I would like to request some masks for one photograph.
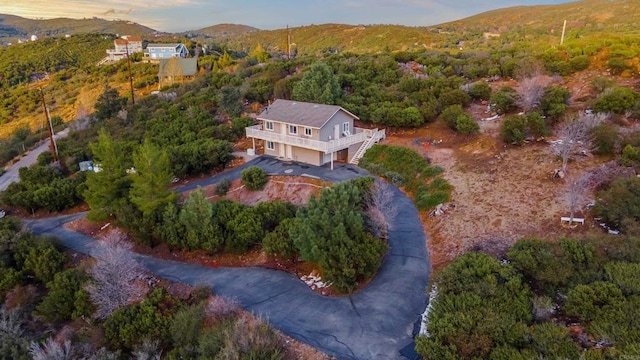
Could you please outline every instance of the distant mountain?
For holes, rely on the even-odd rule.
[[[199,38],[212,39],[215,41],[222,41],[230,38],[234,38],[249,33],[260,31],[259,29],[250,26],[238,24],[218,24],[215,25],[196,30],[188,31],[184,33],[186,35],[191,38]]]
[[[514,46],[558,45],[564,20],[567,20],[566,40],[580,42],[587,45],[593,40],[623,36],[640,37],[640,0],[583,0],[556,5],[520,6],[494,10],[463,19],[428,27],[412,27],[397,25],[359,25],[329,24],[302,26],[289,29],[261,30],[246,25],[230,24],[221,24],[177,34],[164,34],[168,36],[185,36],[199,42],[225,43],[226,47],[235,50],[249,51],[258,45],[271,52],[286,52],[288,33],[292,44],[291,50],[300,54],[316,54],[324,52],[335,52],[374,53],[384,51],[413,51],[423,49],[439,49],[462,48],[467,50],[480,49],[493,49]],[[30,35],[47,36],[86,32],[139,35],[148,38],[154,33],[153,29],[138,24],[122,21],[109,21],[95,18],[78,20],[68,19],[32,20],[10,15],[0,15],[0,44],[20,38],[27,39]]]
[[[640,0],[583,0],[556,5],[521,6],[499,9],[483,13],[463,19],[428,27],[412,27],[393,25],[358,25],[328,24],[304,26],[290,29],[293,50],[303,54],[315,54],[323,52],[348,51],[358,53],[372,53],[389,50],[394,51],[429,49],[440,49],[463,48],[467,50],[480,49],[493,49],[514,46],[559,45],[564,20],[567,20],[565,40],[569,42],[578,42],[583,46],[588,46],[592,41],[600,42],[607,38],[632,37],[631,42],[640,35]],[[245,50],[259,44],[269,51],[286,51],[287,29],[271,30],[243,34],[227,41],[229,47]]]
[[[77,19],[61,18],[37,20],[29,19],[11,15],[0,14],[0,44],[5,44],[9,42],[15,42],[19,39],[29,39],[32,34],[41,37],[58,36],[67,34],[72,35],[82,33],[106,33],[111,34],[148,36],[157,32],[154,29],[135,23],[127,21],[110,21],[96,18],[88,19]]]

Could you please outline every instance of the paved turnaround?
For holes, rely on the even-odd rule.
[[[299,278],[285,272],[255,267],[247,268],[209,268],[197,265],[159,259],[142,255],[137,256],[147,270],[163,278],[192,285],[204,285],[212,287],[215,294],[236,300],[246,309],[262,317],[286,334],[340,359],[403,359],[400,350],[413,343],[413,328],[427,304],[426,288],[429,276],[429,262],[426,246],[426,238],[415,207],[411,200],[393,186],[393,202],[397,208],[397,215],[392,219],[389,234],[389,249],[378,272],[366,288],[350,296],[336,297],[326,297],[313,292]],[[317,167],[280,161],[267,157],[259,157],[238,168],[212,178],[177,189],[184,191],[203,185],[212,184],[224,177],[236,179],[243,168],[253,165],[261,166],[271,174],[313,176],[333,181],[339,181],[366,175],[366,171],[350,165],[340,164],[333,172],[326,167]],[[95,248],[95,239],[63,228],[62,224],[85,214],[70,215],[38,220],[26,220],[25,224],[36,234],[50,234],[59,238],[63,245],[83,253],[92,254]]]

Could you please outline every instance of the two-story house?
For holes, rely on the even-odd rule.
[[[186,58],[189,54],[188,50],[184,44],[178,43],[169,43],[165,44],[157,43],[148,44],[144,52],[144,57],[153,60],[166,59],[174,57]]]
[[[264,153],[275,157],[302,162],[318,166],[330,163],[333,169],[333,161],[355,162],[370,146],[384,137],[384,131],[364,129],[354,127],[354,122],[358,117],[339,106],[319,104],[278,99],[267,107],[257,118],[261,124],[246,128],[246,136],[253,139],[253,148],[255,152],[255,139],[264,140]]]
[[[107,57],[102,62],[109,62],[118,61],[122,59],[126,58],[127,54],[130,55],[134,53],[138,53],[143,52],[143,41],[141,37],[137,36],[121,36],[123,37],[114,40],[114,49],[106,49]]]

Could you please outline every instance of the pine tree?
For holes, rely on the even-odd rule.
[[[103,220],[112,215],[121,204],[126,201],[130,185],[126,172],[126,166],[125,157],[120,145],[112,139],[105,129],[101,129],[99,135],[97,143],[91,145],[95,165],[99,167],[100,171],[89,173],[85,183],[87,187],[84,196],[91,209],[88,214],[88,218],[92,220]]]
[[[170,171],[170,165],[169,158],[166,152],[153,145],[147,138],[134,155],[134,160],[135,171],[130,174],[132,185],[129,193],[130,201],[136,205],[146,219],[154,219],[163,206],[174,202],[177,196],[170,188],[172,182],[173,176]]]
[[[304,260],[316,263],[322,268],[324,278],[332,283],[337,290],[344,292],[352,291],[359,281],[373,275],[378,267],[385,249],[384,243],[365,231],[364,218],[361,207],[362,199],[361,191],[354,183],[346,182],[337,184],[331,188],[322,190],[318,199],[312,198],[306,209],[301,209],[298,214],[299,220],[291,231],[291,237],[301,256]]]
[[[184,204],[179,216],[179,221],[185,228],[184,246],[190,249],[203,249],[211,253],[217,252],[222,242],[222,238],[219,230],[217,230],[212,221],[213,209],[202,190],[198,189],[190,193]]]
[[[330,66],[321,62],[315,62],[308,70],[304,72],[302,79],[294,85],[292,96],[294,100],[327,104],[335,104],[341,93],[340,82]]]

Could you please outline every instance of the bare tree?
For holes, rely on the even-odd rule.
[[[53,340],[50,336],[43,344],[34,341],[30,343],[29,351],[33,360],[70,360],[74,358],[72,355],[72,349],[70,340],[65,341],[62,345]]]
[[[581,114],[578,119],[574,119],[566,121],[560,126],[558,133],[560,140],[555,145],[554,152],[562,158],[562,171],[566,174],[567,165],[571,155],[575,153],[578,148],[582,147],[586,151],[590,151],[592,146],[590,133],[592,129],[607,118],[607,114]]]
[[[373,235],[381,239],[386,239],[388,234],[389,223],[397,214],[397,209],[393,202],[393,193],[390,185],[382,181],[375,181],[370,191],[366,200],[366,208],[367,226]]]
[[[552,82],[552,78],[546,75],[538,74],[522,79],[516,89],[519,96],[517,103],[525,112],[529,112],[538,108],[547,86]]]
[[[131,250],[131,245],[125,241],[122,233],[118,231],[114,231],[100,240],[96,256],[97,258],[95,265],[89,270],[89,274],[93,276],[93,281],[87,289],[93,302],[97,307],[96,318],[104,318],[108,316],[116,309],[129,303],[140,299],[145,291],[136,281],[141,274],[140,267]]]
[[[583,176],[569,178],[567,187],[566,200],[569,206],[570,210],[570,216],[569,225],[572,225],[575,214],[584,204],[586,200],[587,190],[590,186],[591,180],[591,176],[588,172],[582,175]]]

